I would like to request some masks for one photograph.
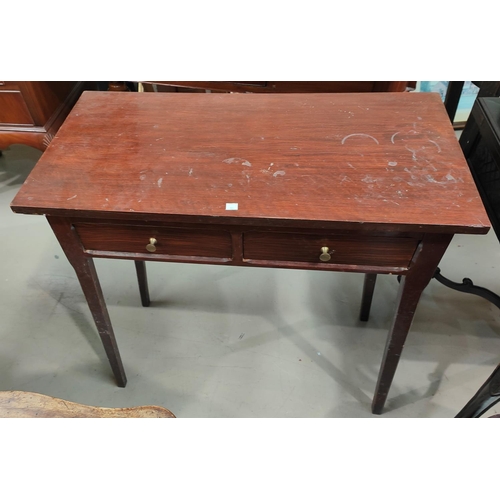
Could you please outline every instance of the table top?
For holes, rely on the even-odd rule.
[[[213,94],[85,92],[18,193],[11,206],[15,212],[31,214],[160,220],[197,221],[218,223],[265,224],[308,224],[318,227],[375,228],[389,230],[418,230],[460,233],[487,233],[489,221],[453,130],[439,96],[431,93],[298,94]]]

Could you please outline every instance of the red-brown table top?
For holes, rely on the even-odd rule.
[[[412,229],[466,233],[486,233],[489,227],[489,221],[450,122],[438,94],[419,93],[315,94],[217,94],[85,92],[12,202],[14,212],[53,215],[97,217],[129,217],[155,220],[165,216],[220,222],[305,221],[316,225],[340,223],[355,227],[359,224],[378,225],[383,229]]]

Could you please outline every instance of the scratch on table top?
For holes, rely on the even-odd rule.
[[[76,195],[73,196],[67,199],[67,201],[74,199],[78,196]]]
[[[398,132],[394,133],[391,137],[391,141],[394,145],[394,138],[401,132]]]
[[[405,148],[412,153],[412,158],[414,161],[418,161],[418,159],[416,155],[417,151],[417,150],[412,149],[405,145]]]
[[[280,170],[275,172],[274,171],[273,177],[282,176],[284,176],[286,174],[285,171]]]
[[[367,137],[370,138],[378,144],[379,144],[379,141],[371,135],[362,133],[353,133],[355,134],[350,134],[346,136],[342,139],[341,144],[344,144],[346,140],[350,138],[350,137],[357,136]]]
[[[351,168],[356,170],[356,166],[355,168],[351,163],[347,163],[347,165]]]
[[[387,165],[392,166],[397,166],[398,163],[394,161],[391,161],[387,163],[389,164]]]
[[[249,161],[243,158],[235,157],[231,157],[233,158],[228,158],[222,161],[225,163],[230,164],[237,163],[241,163],[242,165],[251,167],[252,165]]]
[[[189,176],[192,176],[193,172],[193,168],[190,168],[189,172],[188,173]]]
[[[457,179],[450,173],[447,174],[447,175],[442,178],[444,179],[440,181],[435,179],[432,175],[428,174],[424,175],[423,178],[427,181],[431,183],[439,184],[443,185],[450,184],[454,184],[460,182],[464,182],[462,178]]]
[[[163,180],[163,179],[164,178],[160,177],[157,182],[159,188],[160,187],[161,187]]]
[[[439,154],[441,152],[441,148],[438,143],[432,140],[428,139],[428,141],[432,143],[437,147],[438,151]]]

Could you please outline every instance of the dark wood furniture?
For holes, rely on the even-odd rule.
[[[62,399],[36,393],[20,391],[0,391],[0,418],[175,418],[174,414],[165,408],[157,406],[144,406],[125,408],[115,408],[95,407],[72,402]]]
[[[144,260],[354,272],[367,274],[361,314],[366,321],[376,273],[401,275],[395,315],[388,337],[371,411],[381,413],[422,291],[430,280],[454,233],[485,234],[489,228],[487,217],[439,95],[423,93],[323,94],[214,94],[85,92],[11,204],[17,213],[45,215],[78,276],[119,386],[126,386],[125,373],[92,258],[96,257],[130,259],[136,262],[143,305],[149,305]]]
[[[13,144],[25,144],[44,151],[56,133],[71,109],[85,88],[85,82],[10,82],[2,81],[0,85],[0,151]]]
[[[415,82],[396,82],[362,81],[267,81],[228,82],[218,81],[163,81],[161,82],[142,82],[146,91],[175,92],[234,92],[257,93],[342,93],[365,92],[403,92],[409,87],[415,88]],[[125,82],[110,82],[110,90],[127,90],[118,84]]]

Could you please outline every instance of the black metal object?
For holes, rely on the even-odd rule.
[[[461,146],[482,200],[497,237],[500,242],[500,98],[500,82],[473,82],[481,88],[471,113],[460,138]],[[494,405],[500,401],[500,364],[476,393],[455,418],[478,418]],[[480,296],[500,308],[500,296],[485,288],[474,285],[471,279],[465,277],[461,283],[454,282],[441,275],[439,267],[433,277],[442,284],[455,290]],[[498,97],[482,97],[486,95]]]
[[[438,266],[435,273],[434,277],[437,281],[446,286],[457,291],[476,295],[481,297],[487,300],[493,304],[500,309],[500,296],[489,290],[483,287],[478,286],[473,284],[472,280],[468,278],[463,278],[462,283],[458,283],[450,280],[442,275]]]
[[[500,365],[498,365],[491,375],[478,391],[457,415],[455,418],[475,418],[479,417],[495,404],[500,401]]]

